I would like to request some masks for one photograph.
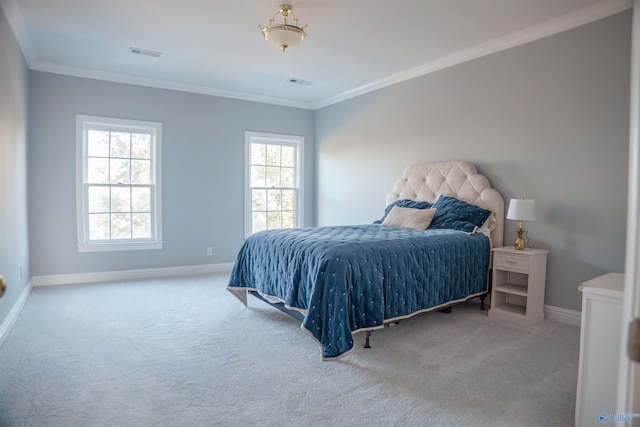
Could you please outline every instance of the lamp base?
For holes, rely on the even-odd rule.
[[[516,250],[524,250],[525,248],[525,240],[523,237],[524,231],[522,226],[524,222],[520,221],[519,220],[519,224],[517,232],[517,238],[516,238],[514,246]]]

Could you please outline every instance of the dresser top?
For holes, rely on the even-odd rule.
[[[624,291],[624,273],[608,273],[584,282],[578,286],[579,292],[610,296],[613,297],[621,298]]]

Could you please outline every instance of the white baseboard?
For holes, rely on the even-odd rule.
[[[27,301],[32,289],[32,281],[29,281],[19,296],[17,300],[10,311],[6,317],[0,325],[0,348],[1,348],[12,327],[19,316]]]
[[[233,263],[221,263],[217,264],[208,264],[192,266],[128,270],[100,272],[38,276],[32,278],[33,287],[64,285],[113,281],[122,280],[130,280],[153,279],[165,277],[172,277],[216,273],[226,273],[231,271],[233,267]]]
[[[571,325],[580,327],[581,323],[581,312],[548,305],[544,305],[545,318],[554,320]]]

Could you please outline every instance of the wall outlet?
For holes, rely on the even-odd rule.
[[[207,250],[207,256],[212,256],[213,254],[213,249],[212,247],[208,247]]]

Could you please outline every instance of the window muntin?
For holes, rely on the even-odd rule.
[[[162,248],[160,221],[160,183],[159,162],[161,131],[161,124],[157,123],[83,116],[78,116],[79,169],[78,186],[78,238],[80,251],[147,249]]]
[[[272,229],[300,227],[301,223],[301,195],[300,164],[303,138],[285,135],[278,135],[247,132],[247,215],[245,230],[247,236],[255,232]]]

